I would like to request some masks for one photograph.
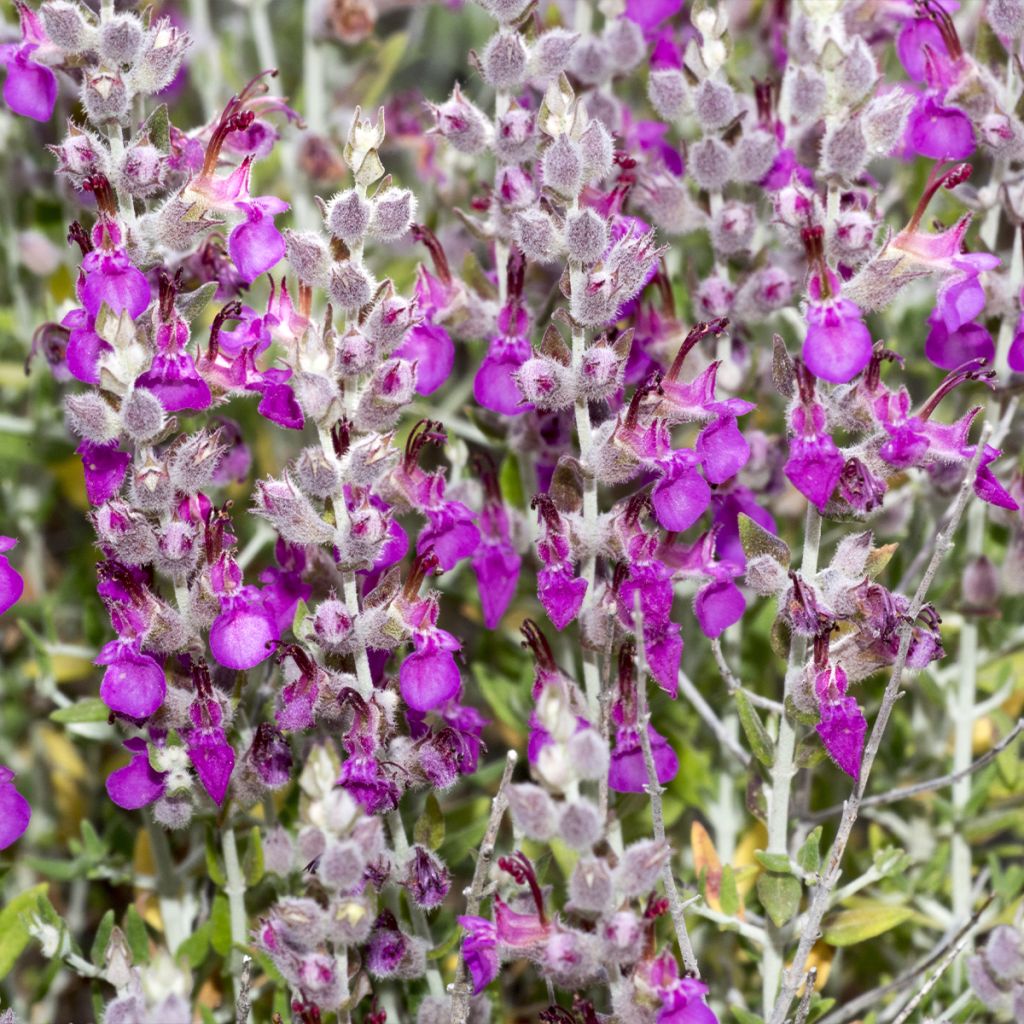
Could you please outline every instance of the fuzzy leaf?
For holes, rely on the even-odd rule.
[[[97,929],[90,951],[90,959],[95,966],[102,967],[104,963],[104,954],[114,926],[115,917],[113,909],[108,909],[102,918]]]
[[[159,104],[148,117],[139,134],[148,135],[150,143],[157,149],[166,155],[170,150],[170,121],[168,108],[166,104]]]
[[[757,881],[757,891],[758,897],[765,911],[776,927],[781,927],[798,912],[802,891],[801,883],[790,874],[761,873]]]
[[[232,947],[230,909],[227,897],[219,892],[214,899],[209,920],[210,932],[210,943],[216,953],[223,957],[228,955]]]
[[[105,722],[111,713],[108,707],[98,698],[87,698],[50,712],[49,718],[53,721],[62,724],[72,724]]]
[[[825,923],[823,938],[827,944],[837,947],[851,946],[878,936],[896,927],[913,916],[914,912],[910,907],[892,905],[879,902],[873,902],[853,909],[842,911]]]
[[[150,959],[148,935],[144,921],[133,903],[127,909],[123,923],[123,930],[132,955],[132,961],[135,966],[148,964]]]
[[[820,843],[823,827],[819,825],[810,833],[797,854],[797,863],[806,873],[815,873],[819,872],[821,865]]]
[[[509,453],[502,462],[499,471],[499,485],[501,494],[504,500],[510,505],[517,508],[524,509],[526,505],[518,460],[514,453]]]
[[[183,955],[192,969],[196,970],[202,965],[206,958],[210,947],[210,923],[208,921],[199,927],[187,938],[180,944],[174,957],[179,960]]]
[[[0,912],[0,977],[6,977],[17,960],[28,944],[29,934],[24,918],[36,910],[40,898],[46,895],[48,888],[48,883],[41,883],[19,894],[9,901]]]
[[[721,911],[729,917],[743,916],[743,905],[740,898],[735,874],[731,865],[725,865],[722,870],[720,893]]]
[[[205,837],[205,854],[207,873],[214,884],[223,887],[226,883],[226,877],[220,863],[215,837],[212,829],[208,828]]]
[[[791,562],[791,553],[787,544],[745,514],[738,514],[738,525],[741,544],[748,560],[760,555],[767,555],[773,558],[787,569]]]
[[[437,798],[432,791],[427,797],[423,812],[415,824],[413,834],[415,842],[432,850],[437,850],[444,841],[445,833],[445,819]]]
[[[783,853],[770,853],[766,850],[754,850],[754,858],[765,870],[774,872],[778,875],[788,875],[793,873],[789,863],[789,857]]]
[[[764,726],[759,715],[747,696],[742,690],[737,690],[735,697],[740,722],[748,742],[757,760],[767,767],[773,767],[775,754],[773,741]]]
[[[733,1005],[730,1010],[738,1024],[764,1024],[764,1019],[755,1013]]]
[[[877,548],[873,548],[868,556],[865,568],[865,574],[870,578],[877,578],[885,568],[899,547],[898,543],[890,543]]]

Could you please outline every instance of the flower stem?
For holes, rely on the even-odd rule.
[[[772,777],[772,787],[768,802],[768,853],[788,855],[789,804],[792,779],[795,773],[795,731],[784,709],[779,717],[779,726]],[[762,996],[764,1012],[766,1016],[775,1002],[781,978],[785,940],[781,929],[768,924],[769,942],[765,945],[762,965]],[[817,572],[821,530],[821,518],[815,507],[809,503],[806,514],[803,551],[800,567],[801,575],[811,582]],[[784,685],[784,699],[791,694],[805,666],[807,642],[805,637],[794,634],[792,638]]]
[[[241,957],[237,947],[245,945],[247,938],[247,919],[244,901],[246,887],[238,855],[235,833],[233,827],[225,826],[222,833],[222,849],[225,865],[226,882],[224,891],[229,903],[230,926],[232,945],[230,965],[236,996],[241,992],[239,974],[242,964]]]

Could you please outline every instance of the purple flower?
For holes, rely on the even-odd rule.
[[[818,673],[815,680],[815,691],[819,701],[821,718],[816,729],[829,756],[839,768],[855,780],[859,779],[861,760],[867,726],[866,720],[855,698],[846,696],[847,684],[847,675],[841,666],[830,666]]]
[[[429,523],[421,532],[417,542],[417,553],[422,554],[431,549],[437,557],[440,568],[444,571],[450,571],[461,559],[471,556],[476,550],[480,542],[480,533],[473,521],[473,512],[459,501],[442,501],[437,506],[423,509]]]
[[[273,216],[289,209],[289,204],[274,196],[262,196],[236,202],[235,206],[246,214],[245,221],[233,229],[228,240],[229,253],[244,282],[248,284],[277,264],[285,254],[286,247],[284,239],[274,223]]]
[[[406,888],[416,904],[424,909],[433,909],[443,902],[450,888],[451,882],[449,874],[442,862],[433,853],[417,843],[413,848],[408,867],[406,882]]]
[[[7,73],[3,91],[5,103],[14,113],[41,122],[47,122],[53,114],[58,90],[58,84],[54,71],[33,59],[33,53],[50,42],[36,13],[22,3],[18,2],[22,37],[21,45],[7,44],[0,47],[0,63],[6,67]]]
[[[822,512],[838,483],[844,467],[844,459],[831,437],[826,431],[825,411],[814,401],[809,405],[801,405],[793,409],[790,420],[793,435],[790,446],[790,455],[783,469],[791,484]]]
[[[500,335],[492,339],[486,356],[474,378],[474,397],[478,404],[492,411],[508,416],[519,415],[529,410],[531,406],[522,402],[519,390],[515,382],[515,374],[532,355],[532,349],[528,340],[521,336]]]
[[[701,629],[706,636],[713,638],[718,636],[741,618],[746,608],[746,602],[741,590],[730,580],[718,580],[710,583],[698,590],[694,603],[694,610]]]
[[[17,539],[5,536],[0,536],[0,616],[6,612],[20,600],[24,589],[24,581],[21,575],[10,565],[5,553],[13,549],[18,543]]]
[[[0,765],[0,851],[16,842],[27,829],[31,816],[31,809],[27,800],[18,791],[13,784],[14,774],[7,766]]]
[[[636,726],[622,726],[617,730],[615,747],[611,755],[608,780],[609,787],[617,792],[644,793],[649,781],[639,733]],[[649,724],[648,729],[658,784],[665,784],[675,777],[679,766],[677,756],[667,740]]]
[[[96,660],[96,664],[107,666],[100,688],[100,697],[112,711],[137,720],[143,719],[156,712],[162,706],[166,693],[166,680],[164,669],[156,659],[140,650],[138,641],[115,640],[105,645]]]
[[[647,32],[652,31],[664,21],[678,13],[683,8],[683,0],[626,0],[625,15],[637,24]]]
[[[120,488],[131,462],[131,455],[120,450],[117,440],[102,444],[98,444],[84,440],[75,450],[82,458],[87,497],[92,505],[101,505],[114,496]]]
[[[278,640],[280,635],[274,615],[268,607],[264,595],[254,586],[244,586],[233,593],[222,597],[221,612],[212,623],[209,640],[211,651],[218,662],[225,667],[237,670],[247,670],[263,662],[269,655],[272,647]]]
[[[497,950],[497,931],[494,923],[482,917],[462,915],[457,918],[465,933],[462,944],[464,962],[472,980],[474,996],[483,991],[497,976],[499,968],[499,958]]]
[[[124,741],[125,748],[132,752],[133,756],[127,765],[111,773],[106,780],[106,790],[111,800],[121,808],[131,810],[138,809],[155,801],[164,794],[166,787],[166,773],[156,771],[149,763],[146,740],[139,737],[134,737]]]
[[[560,631],[579,614],[587,589],[587,581],[581,577],[575,577],[570,567],[560,566],[555,568],[546,568],[538,572],[538,597],[552,623]]]
[[[394,809],[398,803],[400,791],[397,785],[381,773],[379,762],[372,756],[348,757],[342,765],[337,784],[346,789],[368,814],[374,815]]]
[[[454,362],[455,350],[454,343],[446,330],[438,325],[425,322],[411,327],[401,345],[395,349],[393,356],[416,364],[416,393],[422,396],[430,395],[440,387],[450,376]]]
[[[404,659],[399,670],[400,689],[404,702],[414,710],[423,712],[436,709],[458,695],[461,685],[461,676],[451,650],[458,649],[458,644],[450,634],[438,629],[430,638],[419,643],[415,652]],[[448,639],[444,641],[437,639],[438,635]]]
[[[262,722],[257,728],[251,745],[245,756],[245,760],[265,786],[274,790],[290,782],[293,759],[290,747],[284,735],[269,722]]]
[[[109,248],[102,247],[94,249],[83,257],[81,265],[82,273],[79,289],[82,303],[90,317],[94,320],[105,303],[115,316],[125,311],[131,319],[137,319],[148,307],[151,300],[151,289],[146,276],[133,265],[123,249],[110,244],[111,236],[119,239],[119,232],[114,225],[106,225],[103,240]]]
[[[219,806],[223,804],[235,762],[235,752],[226,738],[224,731],[218,727],[207,727],[190,730],[187,746],[187,751],[200,780],[212,800]]]
[[[703,466],[705,478],[709,483],[718,485],[736,475],[748,462],[751,454],[749,445],[739,429],[736,415],[722,415],[705,428],[698,437],[695,446],[695,451]]]
[[[951,330],[936,310],[928,319],[929,331],[925,343],[925,355],[933,364],[951,371],[969,360],[980,359],[989,364],[995,358],[995,344],[989,332],[981,325],[974,323],[968,323]]]
[[[975,135],[970,119],[958,108],[942,106],[932,95],[924,94],[909,117],[906,132],[906,145],[914,153],[937,160],[963,160],[971,155],[975,148]]]
[[[704,478],[696,471],[697,455],[684,449],[675,452],[661,463],[662,476],[652,489],[651,498],[657,520],[664,529],[675,532],[682,532],[694,524],[707,508],[711,498],[711,490]]]
[[[93,320],[84,309],[75,309],[68,313],[60,323],[69,329],[66,356],[68,369],[75,378],[86,383],[99,384],[99,375],[98,362],[103,353],[111,351],[111,346],[96,333]]]

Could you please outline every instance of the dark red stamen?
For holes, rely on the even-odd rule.
[[[499,857],[498,866],[511,875],[518,884],[525,884],[529,886],[536,906],[539,920],[543,924],[547,923],[544,907],[543,895],[532,864],[521,850],[517,850],[513,856]]]
[[[687,354],[704,338],[710,335],[719,335],[725,331],[729,324],[728,318],[723,317],[709,321],[696,323],[687,334],[666,376],[668,380],[673,381],[677,379]]]
[[[452,278],[447,257],[441,244],[436,235],[424,225],[414,224],[411,229],[412,237],[426,246],[431,255],[436,275],[444,284],[451,284]]]
[[[977,357],[966,362],[956,369],[949,373],[917,413],[919,419],[926,421],[935,410],[943,398],[962,384],[971,381],[979,382],[994,390],[996,375],[995,371],[981,369],[988,361],[982,357]]]

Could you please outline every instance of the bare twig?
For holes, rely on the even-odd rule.
[[[478,914],[491,862],[493,858],[497,836],[507,804],[506,790],[519,756],[515,750],[508,750],[504,770],[496,793],[493,799],[487,829],[481,844],[471,884],[466,893],[466,912],[470,917]],[[465,1024],[468,1018],[470,990],[466,980],[466,970],[460,944],[454,983],[451,987],[452,999],[452,1024]]]
[[[248,1024],[250,1009],[250,992],[253,958],[246,954],[243,958],[238,995],[236,1001],[236,1013],[235,1018],[236,1024]]]
[[[1024,719],[1019,719],[1009,734],[965,769],[928,780],[908,785],[864,799],[860,804],[861,810],[893,803],[925,793],[941,789],[979,771],[994,760],[1015,741],[1024,729]],[[804,820],[813,823],[826,821],[843,810],[844,804],[837,804],[820,811],[814,812],[804,816]]]
[[[952,538],[963,516],[975,479],[978,465],[991,432],[991,426],[986,423],[956,499],[948,530],[937,536],[934,552],[912,602],[901,630],[900,645],[885,693],[863,755],[859,780],[852,795],[846,802],[835,840],[830,851],[827,868],[814,892],[801,939],[789,970],[784,973],[782,988],[774,1004],[768,1024],[783,1024],[803,975],[803,966],[819,934],[821,922],[828,908],[831,895],[841,874],[841,862],[859,812],[870,773],[889,719],[900,693],[914,622],[924,604],[926,595],[941,563],[952,546]]]
[[[794,1024],[806,1024],[807,1019],[811,1008],[811,1003],[815,987],[817,975],[817,967],[811,967],[808,971],[804,983],[804,993],[799,1004]]]
[[[746,769],[751,762],[751,757],[738,743],[729,732],[721,720],[700,693],[691,679],[680,669],[678,676],[679,688],[699,716],[712,731],[722,746],[735,756]]]
[[[981,915],[991,902],[992,896],[985,903],[972,917],[961,931],[955,941],[941,961],[933,974],[929,977],[916,994],[893,1022],[893,1024],[904,1024],[909,1019],[912,1012],[919,1006],[941,977],[968,943],[974,930],[977,926]]]
[[[780,715],[784,709],[781,703],[755,693],[745,688],[729,666],[723,651],[720,638],[716,637],[710,641],[716,663],[730,693],[743,692],[751,704]]]
[[[662,801],[662,788],[658,780],[648,728],[650,716],[647,700],[647,681],[648,671],[643,633],[643,623],[638,590],[634,612],[634,628],[636,639],[637,697],[638,727],[648,782],[646,789],[650,797],[653,831],[656,839],[667,844]],[[672,869],[671,845],[670,854],[662,870],[663,882],[669,902],[669,907],[685,969],[699,978],[699,968],[688,933],[681,899]]]

